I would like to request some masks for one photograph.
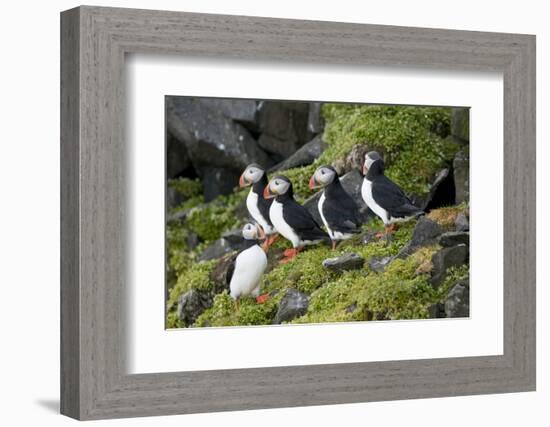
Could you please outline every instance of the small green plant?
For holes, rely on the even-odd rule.
[[[196,262],[191,264],[185,269],[179,272],[175,285],[169,289],[169,296],[167,305],[169,310],[170,310],[176,307],[179,296],[191,289],[208,290],[212,290],[213,284],[210,279],[210,274],[216,264],[216,260],[209,260],[211,261]]]
[[[168,180],[168,185],[182,195],[187,199],[198,196],[202,193],[203,189],[202,183],[199,178],[194,179],[179,177],[181,178],[177,178]]]

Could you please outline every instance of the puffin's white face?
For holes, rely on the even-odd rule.
[[[381,160],[381,156],[376,152],[375,151],[371,151],[365,155],[365,159],[363,167],[363,175],[367,175],[368,171],[373,163],[378,160]]]
[[[276,177],[269,181],[264,192],[264,198],[272,198],[284,194],[288,191],[290,187],[290,183],[286,180],[281,178]]]
[[[315,189],[320,187],[324,187],[330,184],[334,180],[336,175],[335,171],[331,168],[324,166],[320,166],[315,172],[311,178],[309,184],[310,189]]]
[[[247,240],[259,240],[264,238],[265,234],[261,226],[257,224],[248,223],[243,226],[242,233],[243,237]]]
[[[265,171],[259,167],[255,165],[249,165],[245,170],[241,176],[239,182],[240,187],[243,187],[251,185],[259,181],[262,177]]]

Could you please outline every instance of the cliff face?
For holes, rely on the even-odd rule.
[[[167,98],[168,219],[167,224],[168,271],[167,278],[167,327],[174,327],[272,324],[467,316],[469,312],[468,252],[469,240],[468,210],[469,142],[468,109],[305,103],[293,102]],[[347,190],[359,202],[364,222],[363,233],[340,245],[335,252],[322,245],[307,249],[291,262],[283,265],[277,264],[287,243],[282,238],[270,249],[268,270],[262,279],[262,292],[270,295],[263,305],[245,297],[237,307],[227,294],[225,274],[229,258],[242,247],[239,227],[249,220],[244,201],[248,190],[235,190],[240,172],[251,162],[260,163],[272,172],[283,170],[293,182],[297,198],[317,217],[317,197],[307,187],[309,177],[320,164],[332,164],[341,176]],[[382,226],[363,203],[360,194],[361,176],[358,172],[365,153],[371,150],[382,152],[387,166],[387,175],[401,186],[419,206],[430,212],[424,218],[404,224],[389,240],[372,237]]]

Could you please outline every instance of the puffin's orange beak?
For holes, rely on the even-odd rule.
[[[240,177],[239,181],[239,185],[241,188],[247,186],[247,184],[244,177],[244,172]]]
[[[315,179],[315,175],[312,175],[312,176],[309,181],[309,189],[313,190],[317,188],[317,183]]]
[[[270,191],[269,184],[264,188],[263,195],[264,199],[269,199],[274,197],[275,195]]]

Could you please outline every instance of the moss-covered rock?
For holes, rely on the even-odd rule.
[[[308,312],[289,323],[331,322],[382,319],[428,318],[430,307],[441,303],[457,280],[467,278],[468,265],[447,269],[443,283],[435,290],[430,283],[433,254],[440,249],[435,241],[416,247],[403,259],[394,258],[410,241],[417,221],[406,222],[388,239],[373,239],[371,235],[384,229],[382,223],[376,219],[364,225],[364,233],[340,244],[335,252],[323,244],[307,248],[288,264],[277,264],[283,249],[288,248],[288,242],[281,238],[270,248],[268,269],[261,282],[261,292],[271,295],[262,305],[249,296],[236,302],[231,299],[224,282],[224,261],[197,262],[197,254],[227,231],[241,226],[246,216],[243,208],[248,189],[241,189],[227,196],[220,196],[208,203],[204,202],[199,181],[177,179],[168,184],[184,195],[184,202],[172,211],[184,219],[171,221],[167,227],[168,268],[167,327],[267,325],[273,322],[281,300],[290,288],[309,296]],[[328,148],[310,165],[284,171],[293,182],[296,198],[301,202],[313,195],[308,187],[309,178],[319,165],[343,162],[357,169],[363,150],[374,149],[384,153],[388,175],[410,194],[426,195],[437,171],[451,164],[459,147],[440,130],[450,128],[451,109],[414,107],[325,104],[322,109],[326,124],[323,138]],[[178,297],[192,289],[209,292],[212,297],[212,306],[200,314],[193,325],[182,325],[176,314]],[[336,272],[322,267],[322,260],[354,252],[367,261],[359,270]],[[427,216],[446,230],[454,230],[457,216],[468,214],[467,203],[457,206],[434,210]],[[378,272],[371,270],[368,261],[374,259],[391,260]],[[198,246],[188,244],[192,237],[199,240]]]

